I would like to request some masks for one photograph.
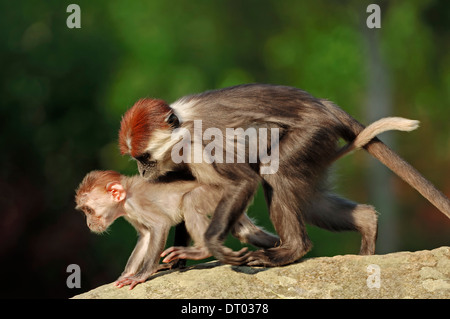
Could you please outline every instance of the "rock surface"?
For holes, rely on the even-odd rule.
[[[429,251],[401,252],[384,255],[363,256],[351,255],[305,259],[297,263],[282,267],[268,268],[223,265],[218,262],[211,262],[194,266],[180,271],[176,270],[162,272],[155,275],[148,281],[130,290],[126,287],[120,289],[111,284],[104,285],[85,293],[75,296],[76,299],[105,298],[183,298],[195,299],[210,298],[252,299],[257,298],[450,298],[450,247],[442,247]]]

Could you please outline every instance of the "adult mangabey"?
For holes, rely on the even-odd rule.
[[[222,196],[221,188],[201,185],[195,181],[177,181],[150,183],[139,176],[130,177],[124,176],[114,171],[93,171],[86,175],[76,191],[76,208],[85,213],[88,227],[94,232],[99,233],[105,231],[118,217],[123,216],[132,224],[139,234],[139,239],[128,261],[124,271],[115,283],[119,288],[129,284],[131,288],[144,281],[157,270],[171,268],[170,264],[159,265],[160,256],[164,248],[170,227],[179,223],[184,220],[186,227],[195,244],[195,247],[172,247],[164,252],[165,262],[169,262],[177,258],[202,259],[211,256],[204,242],[204,234],[210,221],[208,216],[212,214]],[[268,233],[254,225],[244,213],[233,229],[233,234],[243,242],[249,243],[258,247],[274,247],[279,241],[278,237]]]
[[[305,221],[330,230],[356,230],[362,233],[361,254],[374,254],[377,227],[375,210],[370,206],[358,204],[330,193],[326,187],[327,168],[339,157],[358,146],[365,149],[413,187],[450,218],[450,200],[406,162],[374,136],[381,132],[376,130],[376,126],[366,128],[341,109],[329,101],[315,98],[304,91],[291,87],[257,84],[247,84],[180,98],[170,106],[162,100],[142,99],[126,112],[122,120],[119,135],[119,145],[122,154],[130,154],[136,161],[141,175],[150,180],[178,168],[179,162],[187,167],[200,183],[217,186],[223,190],[222,198],[216,208],[205,236],[206,245],[211,253],[220,260],[226,263],[273,266],[290,263],[301,257],[312,247],[305,228]],[[279,246],[253,252],[231,252],[223,246],[224,239],[250,202],[260,181],[263,187],[272,222],[282,242]],[[220,140],[231,128],[245,133],[262,129],[268,129],[279,134],[264,143],[264,138],[259,138],[257,146],[249,143],[244,155],[237,159],[234,154],[228,157],[229,145],[236,141],[233,137]],[[409,122],[404,128],[391,118],[392,129],[410,130],[418,126],[405,119],[396,120]],[[267,157],[269,153],[279,155],[275,160],[275,172],[267,169]],[[256,150],[257,154],[266,154],[256,162],[249,159]],[[337,143],[340,137],[350,143],[340,149]],[[245,145],[245,139],[238,139],[235,149]],[[207,151],[211,151],[209,157],[201,158]],[[194,138],[188,140],[184,139],[186,133]],[[367,136],[362,138],[364,131]]]

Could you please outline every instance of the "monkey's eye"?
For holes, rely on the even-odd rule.
[[[85,206],[87,207],[83,207],[84,212],[89,215],[93,215],[94,214],[94,210],[92,208]]]
[[[136,160],[144,164],[145,164],[149,161],[150,157],[150,154],[149,153],[145,153],[141,155],[137,157],[136,156]]]
[[[177,128],[179,125],[179,121],[177,116],[173,113],[172,113],[166,118],[166,122],[173,128]]]

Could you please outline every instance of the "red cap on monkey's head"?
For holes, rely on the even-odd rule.
[[[122,155],[129,154],[133,157],[136,157],[145,152],[153,132],[158,129],[167,129],[169,127],[166,121],[167,116],[171,113],[171,109],[164,100],[145,98],[137,101],[124,115],[121,121],[121,125],[119,133],[119,147]]]

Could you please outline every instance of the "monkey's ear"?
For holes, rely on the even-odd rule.
[[[111,182],[107,184],[106,188],[107,192],[111,195],[114,201],[119,202],[125,199],[126,197],[126,192],[122,185],[118,182]]]
[[[177,116],[172,112],[166,117],[165,121],[172,129],[179,127],[179,120]]]

